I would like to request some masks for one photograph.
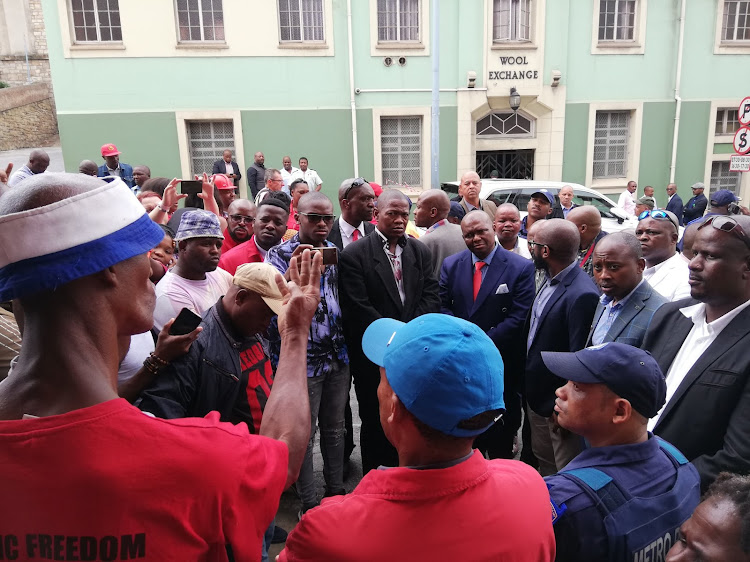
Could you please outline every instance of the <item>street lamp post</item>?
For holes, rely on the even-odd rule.
[[[521,104],[521,96],[517,91],[515,87],[512,87],[510,91],[509,102],[510,108],[515,112],[518,110]]]

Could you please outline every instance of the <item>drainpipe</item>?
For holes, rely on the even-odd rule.
[[[431,188],[438,189],[440,185],[439,180],[439,117],[440,113],[439,106],[439,50],[440,46],[439,41],[439,0],[432,0],[432,94],[431,117]]]
[[[679,35],[675,84],[675,93],[674,98],[676,102],[673,139],[672,154],[670,169],[670,183],[674,183],[677,153],[677,145],[678,141],[682,100],[680,96],[681,77],[683,53],[684,35],[686,0],[681,0]]]
[[[359,177],[358,162],[357,124],[356,111],[354,80],[353,45],[352,22],[352,17],[351,0],[347,0],[347,16],[348,38],[349,74],[350,99],[352,130],[353,163],[354,171],[354,177]]]

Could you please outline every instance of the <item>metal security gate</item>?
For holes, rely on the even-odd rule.
[[[534,157],[534,149],[528,149],[526,150],[488,151],[477,151],[476,156],[476,171],[481,178],[489,178],[494,176],[493,171],[497,172],[497,177],[503,179],[516,179],[529,180],[533,179]]]

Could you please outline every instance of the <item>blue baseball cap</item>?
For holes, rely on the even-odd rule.
[[[550,205],[555,205],[555,200],[554,195],[546,189],[541,189],[533,193],[532,193],[530,197],[533,198],[536,196],[540,196],[546,198]]]
[[[448,216],[458,218],[456,219],[462,220],[466,213],[463,207],[458,202],[452,201],[450,204],[450,208]]]
[[[722,206],[726,206],[733,202],[737,202],[739,200],[734,193],[728,190],[717,190],[711,197],[711,204],[718,207]]]
[[[647,418],[654,417],[666,402],[666,381],[656,361],[647,351],[617,342],[609,342],[574,352],[542,352],[542,359],[549,370],[564,379],[576,382],[592,384],[603,384],[620,397],[629,401],[633,409]]]
[[[493,424],[477,429],[460,428],[459,423],[487,411],[504,409],[504,366],[500,354],[492,340],[475,324],[445,314],[426,314],[406,323],[388,318],[378,319],[369,326],[363,335],[362,346],[365,355],[374,363],[385,368],[387,380],[404,407],[423,423],[442,433],[458,437],[478,436]]]

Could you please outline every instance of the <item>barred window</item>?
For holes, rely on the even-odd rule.
[[[79,43],[86,42],[120,42],[122,38],[118,0],[72,0],[70,4],[75,42]]]
[[[715,191],[723,189],[729,190],[736,194],[739,194],[739,190],[741,178],[741,172],[730,172],[730,161],[712,161],[710,184],[710,192],[712,195]]]
[[[422,182],[421,174],[422,162],[422,117],[381,117],[381,142],[383,185],[392,185],[421,186]]]
[[[323,0],[279,0],[279,13],[280,37],[282,42],[288,42],[313,41],[320,42],[324,41]]]
[[[188,145],[190,155],[191,175],[207,173],[211,174],[213,162],[220,158],[225,148],[234,151],[234,130],[232,121],[187,121],[187,128]]]
[[[630,116],[630,111],[596,111],[595,126],[593,161],[593,179],[601,178],[625,177],[627,173],[627,164]]]
[[[600,0],[599,15],[598,37],[599,41],[633,41],[635,36],[635,26],[636,0]]]
[[[397,41],[402,42],[409,41],[420,42],[419,0],[377,0],[378,41]]]
[[[717,110],[716,118],[715,133],[717,135],[723,135],[734,134],[739,128],[738,113],[736,108],[721,108]]]
[[[495,137],[499,136],[508,137],[534,137],[534,121],[530,119],[518,112],[506,111],[500,111],[491,113],[478,121],[477,122],[477,137]]]
[[[223,20],[222,0],[176,0],[179,36],[179,42],[221,41],[225,40]]]
[[[493,15],[493,42],[521,41],[531,41],[530,24],[531,0],[494,0]]]
[[[722,23],[722,41],[730,42],[735,41],[750,41],[750,1],[746,0],[724,0],[724,7]]]

